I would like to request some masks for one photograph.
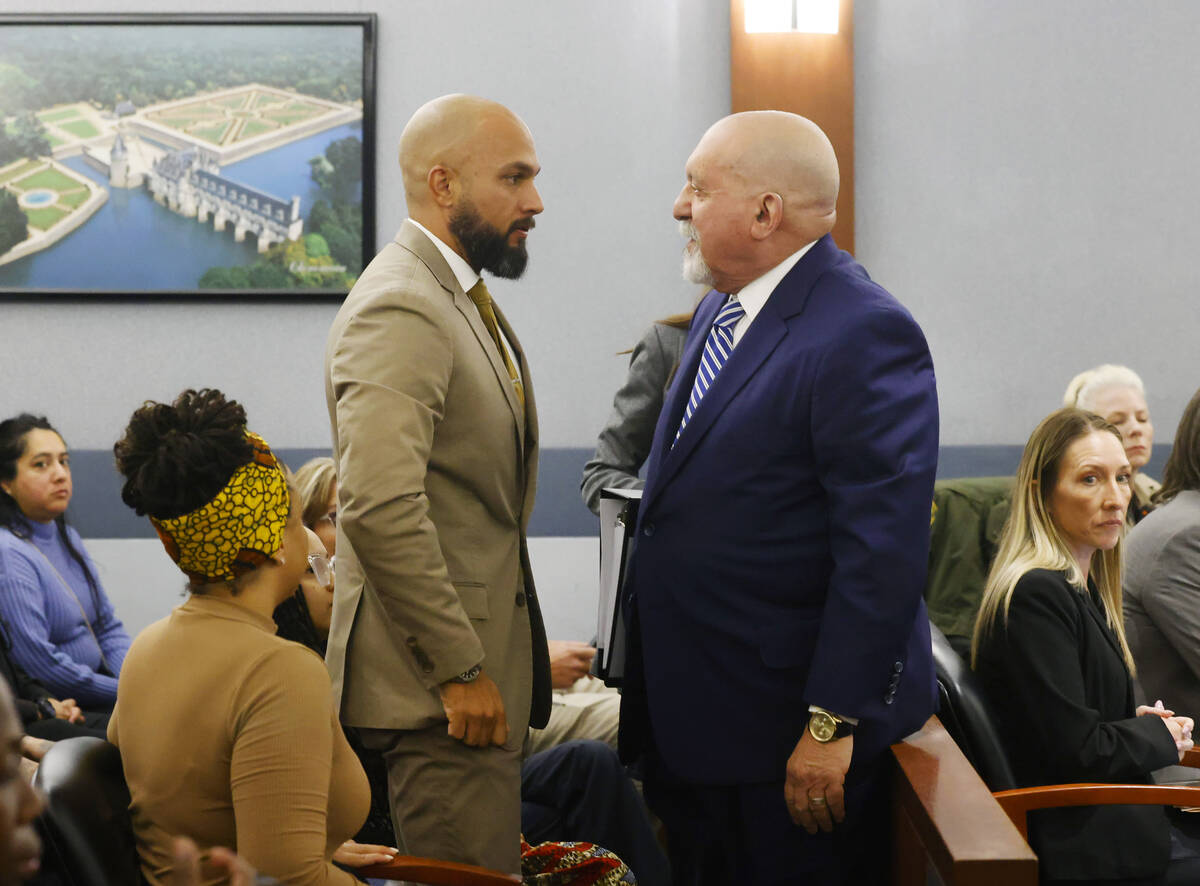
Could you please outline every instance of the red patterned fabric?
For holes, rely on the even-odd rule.
[[[626,865],[613,853],[594,844],[585,842],[547,842],[532,846],[522,838],[522,876],[525,883],[534,886],[617,886],[621,884],[636,884],[636,878]]]

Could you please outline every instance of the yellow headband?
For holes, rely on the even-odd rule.
[[[246,436],[253,449],[252,460],[235,471],[225,486],[210,502],[187,514],[163,520],[150,518],[168,554],[190,578],[207,583],[232,580],[260,566],[280,550],[290,508],[290,494],[283,469],[265,441],[248,430]]]

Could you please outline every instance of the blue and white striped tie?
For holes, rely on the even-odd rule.
[[[722,367],[734,349],[733,332],[734,327],[745,315],[745,310],[736,296],[731,295],[716,317],[706,342],[690,397],[672,447],[673,447]]]

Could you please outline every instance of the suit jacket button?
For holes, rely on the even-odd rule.
[[[884,697],[884,703],[888,705],[892,704],[894,702],[895,694],[895,690],[890,688]]]
[[[427,660],[421,667],[423,672],[427,674],[433,672],[434,668],[433,664]]]
[[[414,636],[409,636],[406,641],[407,645],[414,648],[417,646],[418,642],[417,638]]]
[[[653,536],[655,532],[655,527],[653,523],[648,523],[643,528],[643,535],[647,537]]]
[[[516,605],[519,607],[524,607],[526,604],[526,597],[524,592],[518,592],[515,599]]]
[[[893,669],[895,674],[900,674],[904,671],[904,666],[902,662],[898,661],[894,663]]]

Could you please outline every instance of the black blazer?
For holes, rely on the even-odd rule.
[[[982,681],[1020,786],[1083,782],[1150,783],[1150,771],[1179,761],[1169,729],[1155,716],[1136,717],[1132,680],[1093,587],[1086,594],[1068,584],[1063,573],[1039,569],[1024,574],[1014,589],[1006,623],[1001,617],[981,645],[976,669]],[[1169,824],[1162,806],[1109,806],[1040,811],[1030,815],[1031,844],[1039,857],[1042,877],[1093,879],[1155,876],[1165,869],[1169,856]]]

